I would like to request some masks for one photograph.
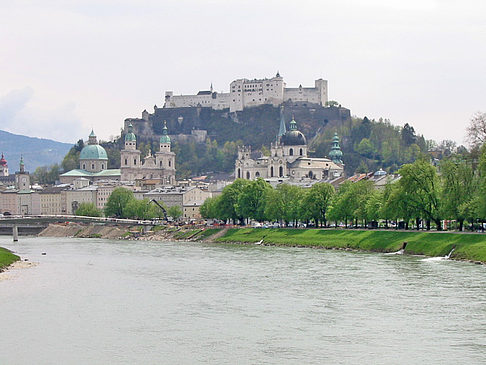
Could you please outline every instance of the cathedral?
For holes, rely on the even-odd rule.
[[[133,183],[137,180],[153,180],[159,185],[175,185],[175,153],[171,151],[171,141],[167,131],[167,127],[164,123],[163,135],[160,137],[159,150],[154,157],[151,152],[142,162],[141,151],[137,149],[137,142],[131,123],[124,139],[124,148],[120,153],[120,169],[108,169],[108,156],[106,150],[100,145],[94,132],[92,130],[88,140],[88,144],[81,150],[79,158],[79,169],[74,169],[65,173],[60,176],[61,183],[72,184],[75,179],[83,178],[88,180],[92,183],[100,181],[117,181]]]
[[[235,178],[252,179],[261,178],[269,180],[289,179],[292,180],[331,180],[343,175],[344,167],[342,160],[342,152],[339,146],[339,137],[335,133],[333,141],[333,145],[330,155],[331,159],[325,158],[311,158],[307,156],[308,151],[307,142],[303,133],[298,130],[296,121],[292,117],[289,130],[287,131],[283,113],[281,113],[280,127],[277,137],[276,142],[271,144],[270,155],[257,157],[252,155],[251,147],[247,146],[239,147],[238,152],[238,157],[235,164]]]
[[[128,127],[128,132],[125,136],[125,146],[121,153],[121,166],[120,168],[122,181],[133,181],[143,179],[158,180],[161,185],[175,185],[175,153],[171,151],[171,140],[169,136],[166,123],[164,122],[163,132],[159,142],[159,151],[153,156],[151,152],[145,158],[143,164],[141,161],[141,152],[136,149],[136,137],[134,133],[132,123]]]

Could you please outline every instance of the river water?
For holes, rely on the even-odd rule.
[[[18,244],[5,237],[0,239],[0,244],[37,263],[34,267],[8,271],[0,282],[0,364],[388,364],[479,364],[486,362],[486,267],[462,262],[428,260],[418,257],[310,249],[191,243],[92,240],[82,239],[22,238]]]

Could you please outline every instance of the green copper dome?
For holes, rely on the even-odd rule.
[[[131,123],[128,126],[128,132],[125,136],[125,142],[132,141],[136,141],[136,137],[134,133],[133,132],[133,127]]]
[[[107,154],[104,148],[101,146],[97,144],[91,144],[93,145],[88,145],[83,148],[80,154],[80,160],[88,159],[95,160],[108,160]]]
[[[163,128],[162,135],[160,138],[160,144],[170,144],[171,142],[171,140],[169,136],[168,137],[168,133],[167,124],[165,120],[164,122],[164,126]]]

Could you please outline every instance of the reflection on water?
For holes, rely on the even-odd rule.
[[[37,238],[22,239],[17,245],[2,237],[0,246],[8,247],[39,263],[36,267],[8,272],[10,280],[0,281],[0,321],[3,330],[0,364],[190,364],[199,363],[222,364],[353,364],[482,363],[486,357],[486,268],[481,266],[447,260],[425,261],[419,257],[357,253],[309,249],[253,246]]]

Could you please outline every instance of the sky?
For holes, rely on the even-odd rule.
[[[153,105],[162,106],[165,91],[170,90],[176,94],[192,94],[209,88],[211,82],[216,91],[228,92],[230,81],[239,78],[270,78],[279,70],[288,87],[313,86],[316,78],[328,79],[329,99],[336,100],[358,117],[387,118],[395,125],[412,124],[418,134],[437,141],[448,139],[464,144],[465,128],[476,111],[486,112],[486,2],[481,0],[382,0],[300,1],[162,0],[145,1],[137,0],[1,0],[0,5],[0,129],[15,133],[73,143],[81,138],[87,139],[92,127],[101,139],[108,140],[119,134],[125,118],[140,117],[144,108],[153,113]]]

